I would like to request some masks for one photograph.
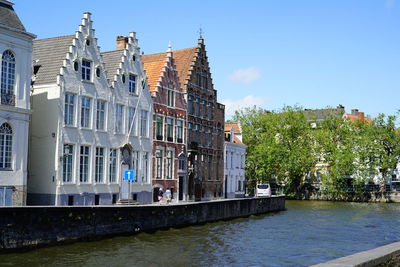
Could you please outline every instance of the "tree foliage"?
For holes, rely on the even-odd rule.
[[[244,143],[247,145],[246,166],[246,177],[249,188],[254,187],[256,183],[272,183],[276,182],[282,185],[286,194],[296,194],[307,177],[315,177],[316,169],[320,174],[321,189],[333,195],[339,195],[349,189],[362,191],[365,185],[375,177],[379,177],[381,185],[385,185],[385,180],[398,163],[400,152],[400,135],[396,125],[397,116],[386,116],[381,114],[373,121],[357,121],[353,122],[334,114],[330,117],[326,116],[322,121],[305,115],[304,110],[299,106],[285,106],[283,109],[271,112],[254,107],[237,111],[234,119],[241,124]]]

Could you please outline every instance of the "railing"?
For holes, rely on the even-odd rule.
[[[15,96],[14,94],[6,93],[1,93],[1,104],[6,105],[16,106],[15,105]]]

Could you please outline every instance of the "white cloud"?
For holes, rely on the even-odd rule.
[[[230,118],[234,115],[236,110],[242,109],[247,107],[251,107],[255,106],[260,107],[262,106],[269,101],[269,99],[262,97],[258,96],[248,95],[241,99],[237,100],[227,99],[222,101],[222,102],[225,106],[225,114],[226,118]]]
[[[396,4],[396,0],[385,0],[385,7],[389,9],[394,8]]]
[[[261,77],[261,72],[259,68],[255,66],[251,66],[251,67],[244,69],[240,69],[233,72],[229,77],[229,79],[235,81],[245,83],[249,83],[253,82],[257,80]]]

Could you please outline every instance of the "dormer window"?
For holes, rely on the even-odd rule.
[[[82,65],[81,69],[82,73],[82,80],[89,81],[91,80],[91,62],[83,59],[82,61]]]
[[[130,74],[129,75],[129,83],[128,87],[129,85],[128,91],[129,89],[129,93],[134,93],[132,94],[136,93],[136,75]]]

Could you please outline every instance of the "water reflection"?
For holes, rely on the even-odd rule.
[[[152,234],[142,233],[127,237],[119,237],[93,242],[85,242],[36,250],[24,253],[0,255],[0,266],[190,266],[306,266],[390,243],[400,239],[399,217],[400,204],[320,202],[308,201],[287,201],[287,211],[263,216],[258,216],[183,228],[158,231]]]

